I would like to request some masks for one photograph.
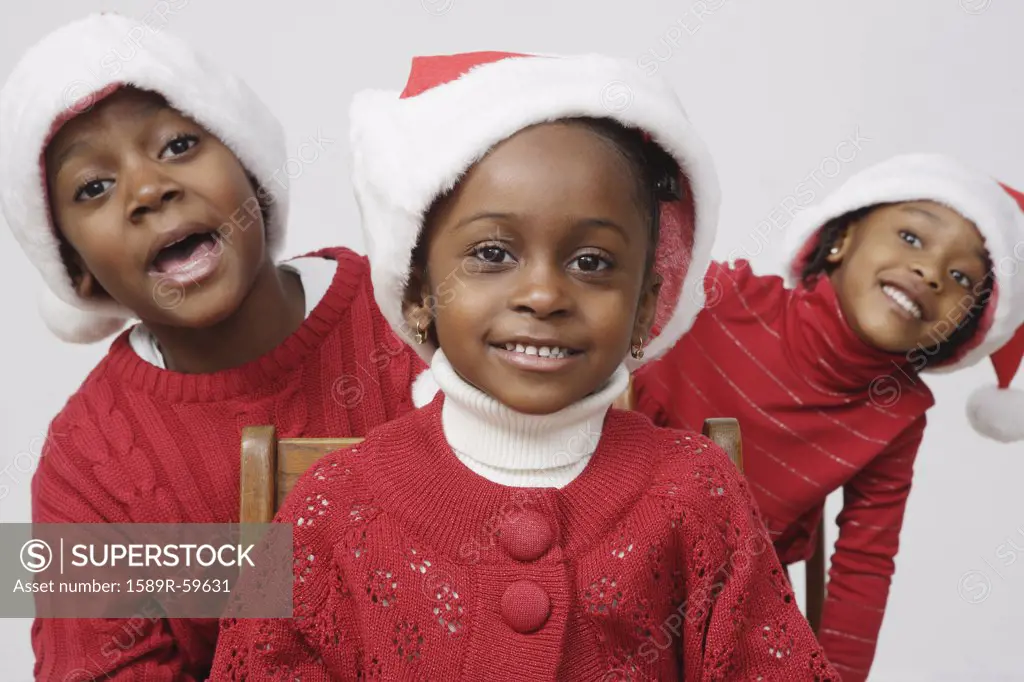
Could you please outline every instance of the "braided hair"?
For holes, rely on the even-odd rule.
[[[675,201],[681,198],[682,192],[679,182],[680,169],[674,158],[639,129],[626,127],[617,121],[607,118],[578,117],[563,119],[564,123],[581,125],[612,144],[629,165],[634,181],[634,194],[639,210],[648,216],[648,247],[644,274],[649,274],[654,265],[656,250],[660,235],[660,204],[664,201]]]

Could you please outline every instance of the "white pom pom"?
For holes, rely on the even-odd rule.
[[[412,396],[414,405],[417,409],[431,403],[440,389],[429,367],[421,373],[414,381],[412,385]]]
[[[45,324],[60,340],[71,343],[86,344],[98,342],[120,331],[127,321],[126,317],[97,312],[86,311],[71,305],[59,298],[47,288],[43,288],[39,300],[39,310]]]
[[[968,418],[974,429],[982,435],[1000,442],[1007,443],[1024,440],[1024,391],[1009,389],[1001,389],[995,386],[986,386],[974,391],[968,399],[967,408]]]

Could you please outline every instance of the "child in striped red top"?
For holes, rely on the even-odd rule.
[[[799,215],[788,233],[786,277],[757,276],[748,263],[712,264],[705,281],[708,303],[686,336],[665,357],[635,377],[637,406],[658,424],[693,429],[708,414],[739,417],[745,446],[745,471],[784,565],[809,558],[826,496],[841,487],[845,494],[819,638],[846,681],[864,680],[871,665],[887,599],[914,462],[933,398],[919,373],[925,370],[952,371],[991,355],[1000,379],[1000,389],[987,389],[970,399],[971,422],[985,434],[1003,441],[1024,437],[1022,394],[1007,389],[1024,350],[1024,275],[1024,220],[1021,213],[1022,196],[952,160],[927,154],[896,157],[858,174],[818,206]]]

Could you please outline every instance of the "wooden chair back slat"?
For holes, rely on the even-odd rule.
[[[278,460],[275,510],[280,508],[284,500],[294,487],[300,477],[316,462],[327,454],[341,449],[345,449],[362,442],[363,438],[335,438],[333,439],[283,439],[278,442]]]
[[[240,486],[240,523],[268,523],[272,520],[276,510],[275,504],[277,485],[276,473],[277,469],[277,441],[274,427],[267,425],[243,427],[241,447]]]
[[[242,432],[240,523],[269,523],[299,479],[314,463],[327,454],[360,443],[363,438],[295,438],[278,440],[273,426],[262,425],[244,427]]]
[[[743,473],[743,455],[742,440],[738,420],[731,418],[707,418],[704,422],[702,431],[704,435],[714,442],[726,452],[736,467]]]

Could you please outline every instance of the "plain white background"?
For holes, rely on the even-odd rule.
[[[349,179],[346,133],[348,101],[357,88],[402,88],[411,56],[488,49],[552,53],[605,52],[636,60],[638,69],[671,79],[716,158],[723,187],[722,221],[715,255],[746,254],[756,261],[767,258],[779,244],[784,225],[766,227],[788,196],[811,189],[818,198],[854,172],[898,152],[937,151],[956,155],[1017,186],[1024,186],[1024,90],[1019,79],[1024,59],[1024,4],[1013,0],[803,0],[551,1],[389,0],[361,3],[309,0],[274,3],[170,1],[163,30],[175,32],[244,76],[285,122],[293,155],[311,135],[335,140],[294,178],[288,252],[295,253],[332,243],[362,249]],[[991,443],[973,434],[962,411],[967,392],[995,378],[988,364],[929,381],[937,397],[920,455],[872,681],[1024,680],[1024,563],[1008,541],[1024,548],[1024,446]],[[30,481],[46,426],[107,347],[67,347],[49,336],[36,315],[33,293],[41,283],[7,230],[0,230],[1,278],[7,327],[0,367],[0,521],[21,522],[30,519]],[[141,18],[158,6],[155,1],[50,0],[8,8],[0,25],[0,77],[5,78],[22,52],[46,33],[88,11],[113,10]],[[30,680],[29,620],[0,620],[0,679]],[[839,510],[836,496],[829,503],[830,518]],[[840,144],[859,135],[858,147]]]

